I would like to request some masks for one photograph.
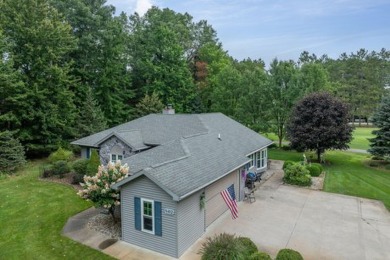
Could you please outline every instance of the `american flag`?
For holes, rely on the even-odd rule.
[[[236,200],[234,188],[234,184],[233,184],[226,189],[220,192],[224,200],[231,212],[232,218],[233,219],[239,218],[238,217],[238,208]]]

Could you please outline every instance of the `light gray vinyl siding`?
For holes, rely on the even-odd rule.
[[[177,217],[178,219],[178,255],[181,256],[199,237],[203,235],[204,231],[204,216],[205,210],[200,208],[200,198],[202,191],[200,191],[178,203],[177,211],[178,211]]]
[[[122,240],[129,243],[145,248],[177,258],[177,203],[172,200],[172,197],[151,181],[146,176],[142,176],[135,179],[122,187],[121,191],[122,229]],[[173,215],[162,214],[162,236],[158,236],[141,231],[135,230],[134,201],[134,197],[137,197],[161,202],[162,209],[167,208],[175,210],[175,214]]]

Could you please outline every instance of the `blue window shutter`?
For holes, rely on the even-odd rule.
[[[140,198],[136,197],[134,197],[134,201],[135,217],[135,229],[137,230],[141,230],[141,205]]]
[[[161,202],[154,201],[154,206],[155,214],[154,212],[155,230],[155,235],[160,236],[162,236],[162,213]]]

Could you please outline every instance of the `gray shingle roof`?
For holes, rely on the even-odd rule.
[[[273,142],[224,115],[220,113],[211,113],[209,114],[187,115],[156,115],[144,117],[143,123],[147,125],[160,126],[156,128],[150,128],[146,135],[141,129],[143,137],[148,140],[153,140],[154,144],[161,143],[162,145],[124,159],[122,163],[128,163],[130,170],[134,175],[113,186],[118,188],[141,174],[145,175],[175,198],[179,200],[215,181],[248,162],[248,155],[271,144]],[[150,136],[153,131],[155,136]]]
[[[175,140],[181,137],[196,135],[202,133],[207,133],[207,130],[198,117],[196,116],[184,114],[171,115],[151,114],[137,119],[97,133],[74,141],[73,140],[72,144],[91,147],[98,147],[98,144],[108,136],[119,132],[128,144],[134,143],[135,146],[140,146],[140,144],[147,145],[158,145]],[[138,131],[141,134],[137,134]],[[126,132],[126,134],[121,134]]]

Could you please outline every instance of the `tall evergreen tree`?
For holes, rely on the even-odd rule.
[[[101,131],[107,128],[107,122],[101,109],[99,105],[95,99],[91,88],[87,89],[86,97],[80,109],[79,113],[79,117],[77,121],[76,128],[78,131],[78,135],[79,137],[83,136],[87,136],[94,133]]]
[[[74,136],[73,123],[76,115],[73,100],[73,94],[70,90],[70,86],[74,83],[73,78],[69,73],[70,69],[68,54],[75,46],[75,40],[71,33],[71,27],[66,23],[61,15],[49,4],[48,0],[23,0],[17,1],[5,0],[0,3],[0,26],[10,43],[10,55],[12,56],[14,69],[21,73],[21,79],[24,83],[23,87],[12,93],[12,98],[18,101],[13,113],[19,122],[17,136],[25,146],[29,154],[47,152],[55,147],[57,143],[69,139]]]
[[[0,128],[4,130],[9,130],[16,129],[20,126],[21,122],[21,118],[17,117],[17,109],[19,105],[19,100],[23,97],[22,93],[24,88],[23,82],[21,80],[21,75],[13,66],[13,57],[10,51],[10,47],[3,34],[0,29]]]
[[[154,91],[151,95],[147,94],[141,100],[136,106],[136,114],[139,118],[140,117],[153,113],[161,113],[161,112],[164,107],[164,105],[158,96]]]
[[[372,132],[375,136],[375,138],[369,139],[371,148],[368,150],[372,155],[382,157],[386,156],[390,156],[390,96],[386,94],[382,99],[381,103],[375,112],[372,118],[372,121],[375,126],[379,128],[379,129]]]
[[[77,40],[77,48],[73,49],[69,54],[74,63],[72,67],[72,74],[78,79],[78,83],[74,88],[76,106],[82,106],[88,89],[92,88],[95,98],[100,105],[104,115],[110,126],[118,124],[128,120],[133,108],[130,104],[130,101],[133,97],[133,92],[131,88],[131,74],[129,70],[129,53],[127,48],[128,37],[127,26],[128,20],[125,14],[118,16],[114,16],[115,10],[114,6],[106,5],[106,0],[93,0],[89,1],[81,0],[51,0],[54,6],[65,16],[66,20],[72,27],[72,33]]]

